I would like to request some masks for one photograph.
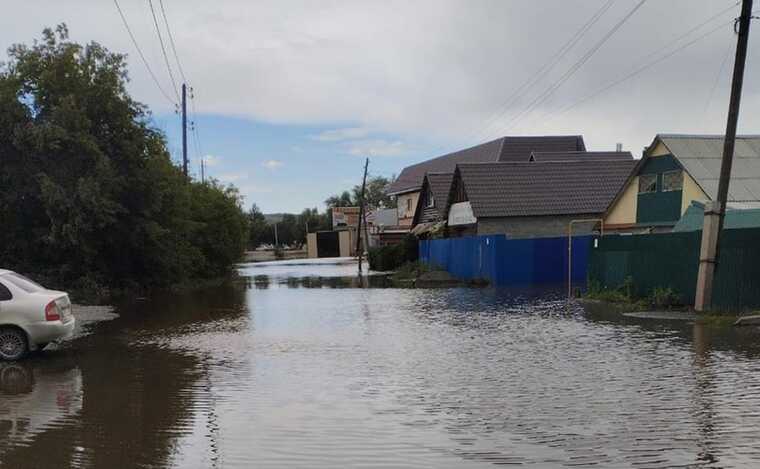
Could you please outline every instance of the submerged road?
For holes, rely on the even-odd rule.
[[[0,365],[0,467],[17,469],[48,467],[160,467],[197,468],[300,467],[319,468],[352,467],[464,468],[508,464],[540,468],[594,465],[598,467],[755,467],[760,465],[760,341],[756,329],[711,329],[685,321],[642,319],[565,303],[560,292],[507,289],[386,289],[382,277],[372,278],[371,288],[357,288],[355,263],[344,261],[296,261],[241,265],[241,281],[219,287],[118,305],[116,319],[87,326],[89,332],[58,348],[21,363]]]

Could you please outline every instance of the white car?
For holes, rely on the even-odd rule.
[[[20,360],[30,351],[41,350],[51,342],[66,337],[73,332],[75,324],[70,301],[67,293],[47,289],[27,278],[14,272],[0,269],[0,360]]]

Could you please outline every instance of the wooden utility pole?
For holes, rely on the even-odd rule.
[[[746,57],[749,32],[752,15],[752,0],[743,0],[741,14],[737,22],[738,26],[738,36],[735,61],[726,130],[717,198],[705,206],[705,210],[700,253],[700,260],[695,300],[695,310],[703,311],[711,307],[714,277],[719,255],[718,247],[724,222],[735,143]]]
[[[187,107],[186,98],[187,90],[186,85],[184,82],[181,87],[182,91],[181,101],[182,123],[182,141],[183,163],[183,172],[186,178],[188,175],[188,168],[187,145]]]
[[[358,273],[361,277],[362,271],[362,258],[363,254],[362,241],[362,227],[364,216],[364,198],[366,185],[366,181],[369,158],[366,158],[361,192],[360,194],[359,203],[360,207],[357,231],[356,251],[358,254]]]

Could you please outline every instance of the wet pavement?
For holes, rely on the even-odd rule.
[[[758,467],[760,461],[760,335],[755,328],[709,328],[689,321],[627,317],[598,305],[567,305],[558,290],[488,289],[390,289],[383,275],[357,281],[354,263],[293,262],[241,265],[241,281],[192,293],[169,294],[117,306],[117,319],[86,325],[90,333],[17,364],[0,364],[0,468],[84,467],[91,468],[144,467],[324,467],[488,467],[499,463],[529,467]]]

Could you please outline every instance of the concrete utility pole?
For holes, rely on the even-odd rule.
[[[182,117],[182,140],[183,162],[183,172],[186,178],[188,175],[188,168],[187,145],[187,120],[186,85],[184,82],[182,85],[181,107]]]
[[[362,226],[364,215],[364,198],[366,185],[366,181],[369,158],[366,158],[361,192],[359,201],[360,209],[357,230],[357,235],[356,250],[358,254],[358,273],[361,277],[362,269],[362,261],[363,251],[361,239]]]
[[[735,61],[724,145],[718,191],[716,200],[706,204],[702,234],[700,256],[700,260],[695,300],[695,309],[700,312],[710,308],[712,301],[713,282],[719,255],[718,248],[725,215],[738,120],[746,57],[749,32],[752,15],[752,0],[743,0],[741,14],[737,22],[739,28]]]

